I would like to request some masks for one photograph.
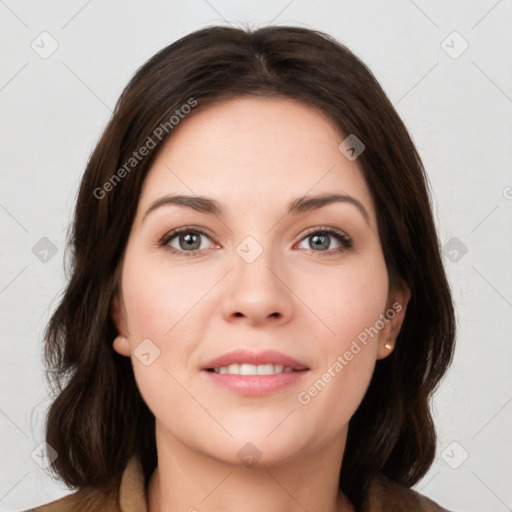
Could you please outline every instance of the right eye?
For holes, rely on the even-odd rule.
[[[192,256],[196,255],[201,252],[210,247],[212,244],[203,243],[202,237],[211,240],[208,234],[204,230],[197,228],[184,227],[176,229],[166,234],[160,242],[160,245],[166,247],[174,253],[179,255]]]

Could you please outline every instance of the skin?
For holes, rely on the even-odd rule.
[[[122,264],[120,295],[113,302],[113,316],[120,334],[113,344],[117,352],[131,358],[136,380],[144,399],[155,416],[158,464],[147,489],[149,512],[168,510],[253,511],[348,511],[354,509],[337,487],[349,421],[366,392],[377,360],[391,354],[384,344],[397,338],[410,294],[406,287],[391,290],[378,232],[374,203],[357,160],[351,162],[337,149],[344,137],[324,115],[291,99],[237,98],[197,110],[178,125],[152,165],[145,182]],[[208,361],[237,347],[257,351],[276,349],[307,364],[309,372],[298,384],[262,397],[242,396],[214,384],[200,368]],[[324,374],[365,328],[373,325],[396,301],[403,307],[308,404],[301,404],[296,397]],[[303,194],[346,193],[361,202],[369,215],[368,224],[358,209],[349,203],[337,203],[295,215],[285,215],[288,203]],[[179,255],[158,243],[167,232],[183,226],[202,227],[211,234],[201,237],[200,253]],[[152,203],[167,194],[184,194],[212,197],[222,205],[225,214],[220,217],[177,205],[161,206],[142,218]],[[354,245],[347,249],[333,236],[326,238],[327,249],[311,248],[309,228],[332,226],[350,237]],[[161,353],[149,366],[143,365],[133,352],[145,338],[151,340]],[[248,235],[254,238],[264,251],[250,264],[235,251]],[[236,455],[248,441],[263,454],[257,464],[247,468]],[[188,246],[177,236],[167,244],[186,252]]]

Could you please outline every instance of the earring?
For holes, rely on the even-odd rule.
[[[391,338],[390,337],[387,341],[386,345],[385,343],[385,347],[387,350],[391,350],[393,346],[391,342]]]

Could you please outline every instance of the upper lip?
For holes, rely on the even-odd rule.
[[[238,349],[222,355],[214,359],[203,365],[202,370],[214,369],[235,364],[247,364],[260,365],[269,364],[280,365],[290,367],[295,370],[304,370],[308,369],[307,365],[283,353],[273,350],[268,350],[257,352],[253,352],[242,349]]]

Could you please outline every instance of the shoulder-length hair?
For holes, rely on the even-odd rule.
[[[129,359],[114,352],[111,342],[118,334],[111,315],[112,298],[118,291],[121,262],[137,206],[144,179],[162,143],[171,136],[177,118],[191,110],[196,101],[200,109],[212,102],[247,95],[297,99],[332,119],[343,138],[354,133],[367,147],[357,159],[376,205],[378,229],[391,287],[405,282],[412,294],[394,352],[378,362],[366,395],[350,421],[339,486],[357,507],[363,500],[370,478],[378,472],[410,488],[426,473],[435,455],[436,438],[429,400],[453,358],[455,331],[454,310],[430,203],[428,184],[423,165],[405,126],[370,70],[348,49],[327,34],[305,28],[272,26],[255,30],[212,26],[192,33],[161,50],[137,71],[122,93],[111,119],[88,162],[79,190],[70,240],[72,261],[69,282],[45,332],[45,352],[48,380],[57,394],[46,417],[46,440],[59,454],[51,469],[70,487],[106,487],[117,483],[130,457],[139,455],[147,482],[156,465],[155,420],[138,391]],[[149,149],[141,156],[143,146]]]

